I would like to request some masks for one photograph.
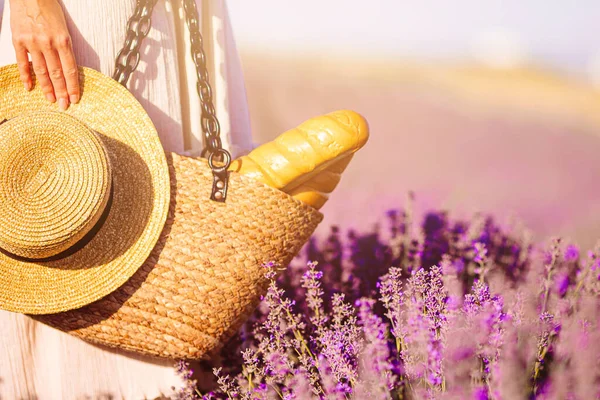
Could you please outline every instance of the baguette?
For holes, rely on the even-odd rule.
[[[298,198],[317,209],[327,200],[327,195],[333,190],[339,181],[341,173],[351,160],[350,156],[364,146],[368,139],[369,134],[367,122],[362,116],[352,111],[342,110],[308,120],[297,127],[282,134],[272,141],[256,148],[247,155],[234,160],[229,169],[250,177]]]
[[[349,154],[333,164],[328,168],[316,175],[311,179],[307,181],[290,191],[288,194],[297,199],[319,210],[327,201],[330,193],[334,190],[341,179],[341,175],[353,157],[353,154]]]

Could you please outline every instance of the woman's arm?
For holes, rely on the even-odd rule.
[[[67,27],[63,11],[57,0],[10,0],[11,14],[10,22],[14,47],[22,81],[27,90],[32,89],[32,79],[29,64],[28,53],[30,54],[34,72],[44,94],[50,102],[58,101],[60,108],[67,109],[70,103],[77,103],[80,97],[79,76],[76,62],[73,52],[71,40]]]

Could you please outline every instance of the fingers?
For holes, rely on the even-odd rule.
[[[63,110],[67,110],[69,103],[69,97],[60,59],[58,53],[53,49],[48,49],[44,54],[46,62],[48,74],[53,88],[55,97],[58,101],[59,107]]]
[[[41,51],[35,51],[30,53],[32,59],[33,71],[40,86],[42,92],[45,96],[48,101],[52,102],[52,103],[56,101],[56,98],[54,94],[54,89],[51,80],[49,76],[45,58]]]
[[[59,55],[63,73],[66,84],[66,89],[68,93],[70,103],[74,104],[78,103],[80,96],[79,73],[72,47],[71,38],[67,37],[60,40],[57,44],[58,55]]]
[[[16,47],[16,56],[20,77],[26,90],[31,90],[33,85],[32,84],[32,80],[29,60],[28,53],[26,49],[22,47]]]
[[[43,46],[28,51],[26,47],[19,44],[15,44],[16,57],[21,79],[26,90],[31,90],[33,86],[32,70],[41,89],[47,100],[53,103],[57,101],[60,108],[66,110],[71,103],[78,103],[80,98],[79,72],[73,52],[70,36],[56,40],[51,45]],[[27,53],[31,54],[31,69]]]

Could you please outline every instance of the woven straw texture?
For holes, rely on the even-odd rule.
[[[61,113],[64,118],[55,115],[47,120],[47,124],[55,124],[57,138],[54,142],[47,135],[39,134],[34,137],[45,138],[49,145],[69,149],[71,160],[60,160],[59,150],[53,157],[42,157],[50,151],[39,145],[27,147],[40,163],[32,168],[40,168],[39,179],[33,179],[33,186],[44,192],[44,185],[56,184],[57,190],[43,196],[21,196],[23,201],[36,201],[42,198],[64,206],[65,195],[71,192],[69,179],[89,181],[90,174],[75,164],[93,166],[91,160],[84,161],[74,149],[78,144],[67,145],[59,136],[74,133],[66,131],[75,127],[67,117],[76,119],[99,137],[109,158],[112,181],[110,208],[99,229],[82,248],[63,257],[39,260],[21,259],[0,251],[0,309],[30,314],[45,314],[65,311],[80,307],[102,298],[123,285],[145,261],[156,244],[164,226],[169,206],[170,197],[168,165],[156,129],[144,109],[130,92],[111,78],[89,68],[80,67],[80,81],[82,85],[82,96],[79,104],[72,104],[67,111],[59,112],[58,105],[47,102],[37,82],[32,91],[26,91],[21,83],[17,65],[0,66],[0,120],[9,120],[0,126],[0,131],[11,132],[1,127],[7,124],[18,124],[22,117],[32,119],[32,124],[43,125],[43,121],[35,121],[38,112]],[[3,214],[0,219],[7,226],[14,217],[21,221],[29,217],[20,209],[17,217],[10,214]],[[28,238],[52,253],[58,249],[50,249],[33,236],[25,234],[22,239]],[[32,248],[31,244],[25,245],[16,241],[17,231],[7,241],[18,245],[22,249]],[[93,221],[79,221],[81,229],[86,230]],[[96,213],[92,211],[78,214],[83,219]],[[21,159],[10,165],[20,164],[23,170],[27,165]],[[8,191],[12,184],[4,182],[0,188]],[[40,212],[36,223],[43,223],[44,212]],[[53,221],[46,227],[61,225],[60,221]],[[90,194],[83,189],[78,195],[86,196]],[[16,155],[29,151],[16,149]],[[67,237],[58,242],[69,242]],[[13,201],[5,204],[17,204]]]
[[[53,256],[73,246],[89,232],[99,220],[109,199],[111,181],[108,157],[99,138],[83,124],[68,115],[56,112],[40,112],[17,117],[0,125],[0,154],[4,155],[0,160],[0,244],[1,248],[19,256],[38,259]]]
[[[34,316],[38,320],[92,342],[160,357],[190,359],[201,359],[221,347],[256,307],[268,284],[262,264],[271,261],[286,266],[308,239],[322,218],[321,213],[286,194],[237,173],[231,173],[227,203],[219,203],[209,200],[212,183],[212,175],[205,159],[184,157],[171,153],[167,153],[171,182],[171,201],[166,225],[156,247],[146,262],[129,280],[125,285],[106,297],[83,308],[57,314]]]

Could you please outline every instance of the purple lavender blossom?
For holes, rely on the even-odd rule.
[[[364,298],[357,301],[356,305],[358,308],[358,322],[363,331],[365,343],[361,352],[358,356],[359,364],[359,377],[356,387],[356,395],[374,398],[387,399],[389,392],[395,387],[395,378],[393,375],[393,366],[391,362],[387,336],[388,328],[381,318],[374,313],[375,300]]]
[[[570,244],[572,245],[568,245],[565,251],[563,256],[565,261],[568,262],[576,262],[579,258],[579,254],[580,254],[579,250],[577,246]]]

